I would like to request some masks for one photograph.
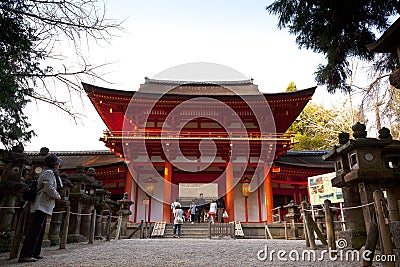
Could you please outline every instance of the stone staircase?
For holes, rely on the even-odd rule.
[[[188,223],[184,223],[183,225],[182,223],[181,234],[181,238],[208,238],[209,233],[208,232],[208,223],[193,223],[195,224]],[[173,238],[173,224],[171,223],[167,223],[166,226],[163,238]]]

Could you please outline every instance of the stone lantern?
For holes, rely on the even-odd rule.
[[[86,187],[86,193],[91,196],[94,196],[96,192],[96,189],[100,189],[103,185],[104,184],[100,181],[94,178],[96,172],[94,168],[89,168],[86,173],[89,179],[89,182]]]
[[[373,202],[373,192],[378,189],[384,189],[387,191],[389,208],[392,222],[398,220],[398,206],[397,202],[400,197],[399,185],[400,181],[397,177],[400,170],[398,162],[400,161],[400,141],[393,141],[389,130],[384,128],[379,131],[379,139],[375,138],[367,138],[367,134],[365,125],[358,123],[352,127],[354,139],[344,138],[340,141],[340,146],[335,146],[331,152],[324,156],[325,160],[335,160],[336,176],[332,181],[333,186],[342,187],[345,207],[353,207],[363,205],[362,210],[364,221],[364,228],[361,224],[360,215],[360,209],[353,209],[345,210],[345,218],[347,230],[338,235],[346,239],[351,247],[359,248],[360,238],[364,236],[365,229],[369,229],[374,211],[373,205],[366,205]],[[341,166],[338,162],[344,163]]]
[[[119,200],[117,200],[118,205],[120,205],[120,209],[118,212],[119,215],[122,215],[121,233],[121,237],[122,237],[126,236],[128,219],[128,216],[132,214],[131,210],[130,212],[130,206],[135,203],[134,202],[128,199],[128,194],[127,191],[124,195],[123,199]]]
[[[108,204],[106,202],[106,197],[111,194],[109,191],[101,188],[97,189],[96,190],[96,197],[98,198],[98,202],[94,205],[94,207],[96,211],[96,215],[95,238],[96,240],[100,240],[102,239],[103,225],[103,216],[104,211],[110,208]],[[105,227],[106,225],[107,219],[105,216],[104,225]]]
[[[14,147],[11,151],[0,150],[0,163],[3,167],[0,173],[0,206],[5,208],[0,209],[0,252],[9,251],[9,250],[14,232],[12,229],[12,223],[13,217],[16,211],[14,208],[17,204],[18,200],[22,194],[23,190],[27,190],[27,186],[23,179],[25,167],[31,163],[31,159],[27,155],[23,153],[24,150],[22,145]]]
[[[287,214],[284,216],[289,219],[291,227],[293,234],[292,236],[295,240],[298,236],[298,228],[296,224],[297,221],[300,216],[299,211],[298,213],[299,205],[296,204],[294,200],[292,200],[286,205],[282,207],[286,209],[287,209]]]
[[[90,232],[82,232],[81,226],[83,221],[87,222],[87,218],[89,221],[89,225],[83,226],[84,230],[90,228],[90,216],[85,215],[83,216],[87,217],[85,220],[82,215],[86,204],[91,201],[90,196],[86,193],[88,185],[92,183],[88,176],[84,174],[83,167],[78,165],[76,172],[68,175],[68,179],[77,185],[71,189],[69,196],[69,200],[71,204],[71,212],[70,223],[68,231],[68,243],[81,242],[87,241],[87,237]]]
[[[60,237],[61,229],[63,222],[64,215],[67,207],[71,206],[70,205],[69,197],[71,188],[75,186],[67,177],[67,173],[61,173],[60,177],[62,181],[63,185],[59,192],[62,200],[57,201],[51,217],[50,227],[49,229],[48,238],[50,241],[50,245],[53,246],[59,245],[60,241]]]

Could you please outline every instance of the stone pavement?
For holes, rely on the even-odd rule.
[[[317,260],[324,248],[319,245],[315,261],[301,260],[301,252],[306,249],[304,240],[291,241],[283,240],[241,239],[197,239],[183,238],[181,239],[138,239],[103,241],[97,241],[93,244],[68,244],[66,249],[61,250],[56,247],[44,248],[42,254],[45,258],[35,263],[17,263],[17,259],[8,260],[9,253],[0,253],[0,266],[7,266],[129,266],[253,266],[360,266],[360,262],[340,260],[332,261],[326,256],[324,261]],[[281,250],[287,251],[283,258],[288,261],[279,261],[276,253],[272,254],[273,261],[266,257],[264,251],[267,250],[267,256],[273,251]],[[295,261],[296,254],[295,250],[300,253],[300,261]],[[373,266],[382,266],[377,263]]]

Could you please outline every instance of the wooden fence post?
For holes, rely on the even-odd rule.
[[[236,229],[235,222],[234,220],[231,224],[230,222],[230,228],[231,238],[236,239]]]
[[[60,241],[60,245],[59,248],[61,249],[65,249],[66,247],[67,240],[68,234],[69,225],[70,217],[70,206],[66,206],[65,213],[64,221],[63,223],[62,236]]]
[[[112,212],[110,209],[108,216],[107,224],[106,233],[106,240],[109,241],[110,241],[111,237],[111,220]]]
[[[310,247],[310,242],[309,242],[307,229],[306,222],[304,218],[304,217],[303,213],[301,216],[303,221],[303,230],[304,236],[306,243],[306,247]]]
[[[370,228],[369,229],[367,235],[366,243],[364,247],[364,251],[367,250],[371,251],[371,253],[372,254],[368,255],[371,260],[371,261],[366,261],[363,257],[362,260],[362,266],[372,266],[372,258],[373,258],[379,235],[378,228],[375,217],[375,214],[371,220]]]
[[[308,238],[309,244],[311,248],[311,249],[315,250],[316,248],[314,232],[313,228],[311,224],[307,209],[307,205],[305,201],[304,200],[301,204],[302,208],[303,219],[305,223],[305,226]],[[307,245],[307,241],[306,239],[306,243]]]
[[[120,214],[118,218],[117,223],[116,235],[115,240],[121,239],[120,238],[121,230],[122,218],[122,214]],[[146,223],[146,239],[147,237],[147,221]]]
[[[96,220],[96,211],[94,208],[92,211],[90,223],[89,239],[88,243],[93,243],[94,241],[95,228]]]
[[[324,201],[325,215],[326,227],[327,239],[328,247],[332,250],[336,250],[335,236],[334,229],[333,216],[331,208],[331,201],[327,199]],[[332,252],[332,256],[334,256],[335,253]]]
[[[12,245],[11,247],[9,259],[13,259],[17,257],[18,255],[19,249],[23,234],[25,221],[26,215],[31,205],[27,205],[27,206],[18,210],[16,214],[18,219],[16,228],[12,241]]]
[[[377,190],[373,192],[373,194],[375,209],[377,216],[377,223],[379,230],[380,235],[382,244],[382,255],[393,255],[393,251],[389,228],[386,224],[385,219],[383,212],[381,201],[384,200],[383,193],[381,190]],[[394,262],[387,261],[385,266],[391,267],[391,266],[395,267]]]
[[[143,239],[144,237],[144,230],[143,225],[144,221],[142,220],[141,219],[140,228],[140,232],[139,236],[140,234],[140,239]]]

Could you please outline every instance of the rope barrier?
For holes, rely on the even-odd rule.
[[[86,214],[74,213],[72,212],[69,214],[74,215],[87,216],[91,216],[92,214],[93,213]]]
[[[311,210],[305,209],[305,211],[311,212],[315,211],[313,212],[317,211],[321,211],[320,210],[324,211],[326,209],[322,208],[318,208],[320,209],[313,209]]]
[[[361,205],[352,207],[342,207],[344,208],[331,207],[331,209],[340,210],[346,210],[360,208],[367,206],[373,205],[375,203],[373,202],[370,203]],[[304,210],[310,212],[321,211],[325,211],[325,209],[323,208],[317,208],[319,209],[315,209],[309,210],[310,209],[306,209]]]
[[[332,207],[332,209],[341,210],[346,210],[360,208],[367,206],[373,205],[375,203],[373,202],[370,203],[361,205],[352,207],[348,207],[340,208]]]
[[[56,214],[65,213],[67,211],[56,211],[51,214]]]

